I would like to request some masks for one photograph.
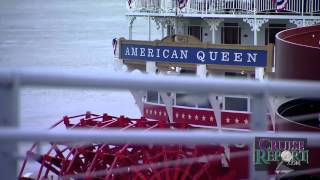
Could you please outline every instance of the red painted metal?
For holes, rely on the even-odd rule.
[[[208,110],[192,108],[182,107],[173,107],[173,121],[176,122],[184,122],[190,124],[200,125],[209,126],[216,126],[216,121],[214,113],[212,110]]]
[[[98,144],[74,145],[63,143],[51,143],[46,153],[40,154],[36,151],[38,144],[34,144],[28,152],[25,160],[22,165],[19,175],[19,179],[49,179],[53,176],[58,177],[74,177],[74,179],[139,179],[204,179],[235,179],[248,177],[248,171],[247,166],[243,166],[243,163],[248,163],[248,156],[237,158],[226,159],[230,167],[223,166],[220,159],[224,155],[226,147],[217,145],[190,146],[174,145],[170,146],[156,145],[151,145],[147,146],[127,144],[123,145],[111,144]],[[139,119],[131,119],[123,116],[117,117],[110,116],[107,114],[99,115],[88,112],[78,116],[69,117],[65,116],[51,128],[63,125],[67,128],[84,128],[88,129],[95,128],[110,128],[115,127],[123,130],[135,128],[141,128],[145,131],[156,128],[187,129],[194,128],[187,123],[183,122],[168,123],[167,119],[156,121],[147,119],[143,117]],[[32,177],[23,177],[28,171],[29,162],[35,160],[39,165],[39,169],[31,168],[34,174]],[[236,147],[230,146],[231,152],[240,151],[248,151],[247,147]],[[193,159],[197,158],[199,159],[190,163],[185,163],[184,159]],[[217,157],[214,159],[199,158],[200,157],[211,157],[213,155]]]
[[[320,63],[319,59],[320,55],[320,24],[315,26],[305,27],[286,30],[279,33],[276,42],[275,60],[276,64],[275,69],[276,67],[275,74],[277,79],[290,79],[307,80],[311,80],[320,81],[320,76],[319,69]]]
[[[147,119],[162,120],[166,121],[168,120],[168,116],[165,105],[157,104],[149,104],[145,103],[144,106],[144,117],[149,118]]]
[[[217,127],[217,123],[215,113],[213,110],[207,109],[195,108],[178,106],[174,106],[172,109],[173,122],[178,123],[183,123],[191,125],[197,125],[209,127]],[[250,129],[250,112],[233,111],[229,111],[223,110],[221,112],[221,124],[222,128],[226,129],[230,128],[233,129]],[[149,119],[167,121],[169,120],[165,106],[161,104],[154,104],[144,103],[144,116]],[[272,124],[270,115],[267,115],[268,123],[268,130],[274,130]]]

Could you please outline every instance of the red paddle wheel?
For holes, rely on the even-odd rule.
[[[138,179],[144,180],[149,179],[233,179],[240,178],[247,175],[247,165],[243,166],[240,174],[234,166],[234,163],[230,163],[230,159],[223,158],[228,165],[222,165],[222,157],[225,157],[225,147],[208,145],[203,146],[161,145],[137,145],[127,144],[123,145],[111,144],[98,144],[74,145],[63,143],[49,143],[50,147],[46,153],[40,154],[36,151],[38,144],[34,144],[28,152],[19,174],[19,179],[23,180],[32,179],[49,179],[53,177],[57,179]],[[185,129],[190,129],[194,127],[187,124],[175,123],[170,123],[163,121],[154,121],[148,120],[143,117],[140,119],[130,119],[123,116],[117,117],[110,116],[107,114],[99,115],[88,113],[82,115],[70,117],[66,116],[51,128],[55,128],[59,125],[64,124],[66,128],[120,128],[123,130],[135,128],[139,128],[145,131],[156,128]],[[27,166],[30,161],[37,161],[40,165],[40,169],[32,168],[32,172],[27,172]],[[247,152],[247,146],[241,150]],[[238,162],[242,164],[248,162]],[[28,178],[25,174],[29,174]]]

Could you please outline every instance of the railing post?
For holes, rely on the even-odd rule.
[[[18,106],[19,100],[18,101],[19,89],[18,82],[16,79],[15,82],[5,86],[0,86],[0,127],[18,127],[19,105]],[[0,144],[0,168],[3,173],[1,179],[17,179],[17,163],[15,155],[17,155],[17,142],[6,142]]]
[[[235,5],[236,1],[235,0],[231,1],[233,2],[233,7],[232,7],[234,11],[235,9]]]
[[[312,17],[313,15],[313,10],[314,12],[313,5],[313,0],[311,0],[310,14]]]
[[[305,22],[304,13],[304,0],[303,0],[301,6],[302,6],[301,8],[301,12],[302,14],[301,13],[303,20],[303,26],[305,26]]]
[[[267,129],[267,98],[265,94],[259,94],[257,95],[253,95],[252,98],[253,101],[252,106],[252,110],[251,119],[250,123],[252,131],[266,131]],[[253,157],[254,151],[253,144],[251,144],[250,147],[249,163],[250,175],[250,179],[267,180],[268,178],[268,172],[266,171],[255,171],[254,159]]]
[[[206,0],[205,5],[205,11],[207,15],[208,13],[208,0]]]
[[[301,11],[303,17],[304,15],[304,1],[302,1],[301,6]]]

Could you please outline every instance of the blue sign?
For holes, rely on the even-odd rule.
[[[151,61],[164,62],[181,63],[204,64],[212,64],[225,65],[240,66],[263,67],[267,67],[267,50],[259,50],[237,49],[208,48],[183,47],[163,46],[142,45],[132,44],[121,44],[120,54],[120,58],[126,60],[136,60]]]

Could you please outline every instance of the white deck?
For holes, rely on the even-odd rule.
[[[276,6],[274,0],[188,0],[186,7],[181,9],[177,8],[176,0],[134,0],[131,5],[131,7],[128,6],[129,14],[132,15],[144,15],[148,14],[154,16],[177,16],[175,15],[190,17],[240,17],[246,17],[254,15],[259,16],[267,16],[271,18],[279,16],[285,17],[288,16],[297,16],[301,18],[303,16],[308,19],[314,16],[320,16],[320,0],[309,0],[305,1],[289,0],[284,10],[282,11],[276,12]]]

